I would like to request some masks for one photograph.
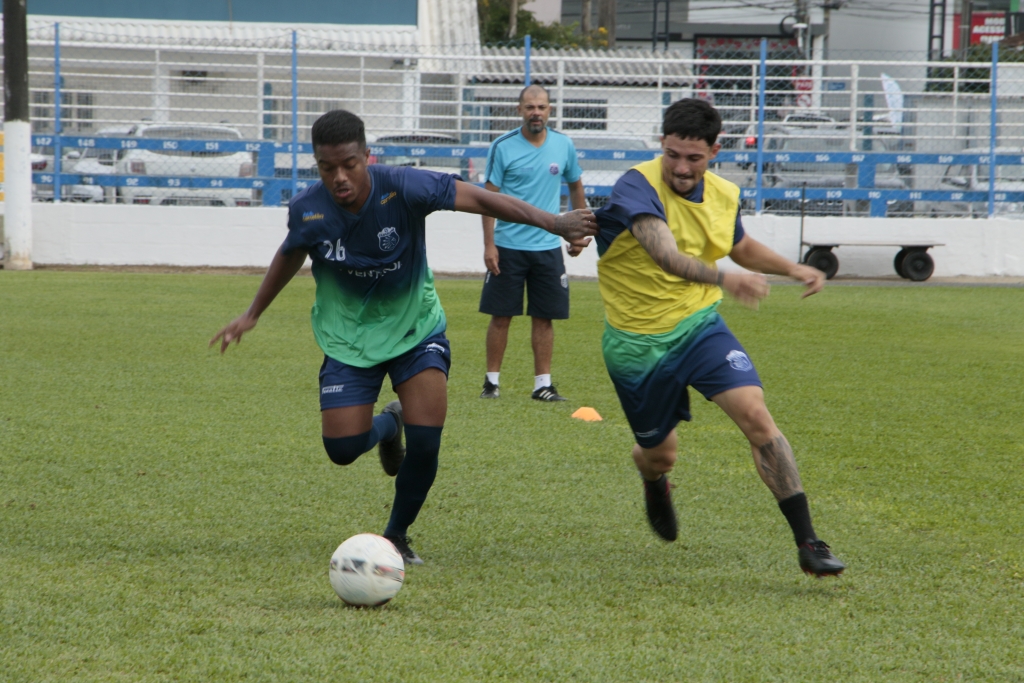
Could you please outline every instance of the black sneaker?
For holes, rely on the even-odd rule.
[[[387,536],[383,536],[394,545],[401,555],[405,564],[421,565],[425,562],[410,548],[410,540],[408,536]]]
[[[542,387],[534,391],[531,396],[532,399],[542,401],[549,402],[566,401],[567,399],[559,394],[553,384],[552,386]]]
[[[397,422],[398,427],[395,436],[389,439],[379,441],[378,448],[380,461],[383,469],[388,476],[396,476],[404,459],[406,450],[403,444],[402,437],[404,428],[402,408],[401,404],[398,400],[388,403],[380,413],[393,415]]]
[[[801,568],[806,574],[818,577],[827,576],[839,576],[844,570],[846,566],[832,554],[827,544],[821,540],[809,540],[799,546],[799,563]]]
[[[500,394],[499,387],[497,384],[492,384],[490,381],[485,379],[482,393],[480,394],[480,398],[488,399],[495,398],[499,398]]]
[[[646,511],[651,527],[658,536],[669,542],[676,540],[678,532],[677,521],[671,498],[668,478],[663,475],[660,479],[654,482],[644,480]]]

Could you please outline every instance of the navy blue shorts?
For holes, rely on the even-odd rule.
[[[451,362],[451,354],[448,340],[443,331],[426,338],[411,350],[389,361],[366,368],[348,365],[326,356],[319,372],[320,400],[321,410],[376,403],[385,375],[390,375],[393,389],[428,368],[436,368],[448,375]]]
[[[569,286],[561,248],[538,251],[517,250],[498,246],[500,275],[486,274],[481,295],[479,311],[492,316],[511,317],[523,315],[524,285],[528,297],[527,316],[545,319],[569,319]]]
[[[662,443],[680,421],[691,421],[688,386],[692,386],[708,399],[724,391],[743,386],[763,386],[757,372],[745,351],[720,316],[714,314],[715,318],[688,343],[681,343],[665,349],[659,361],[646,372],[617,376],[612,371],[613,364],[606,359],[612,381],[637,442],[641,447],[652,448]]]

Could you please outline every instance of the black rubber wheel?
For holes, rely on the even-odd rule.
[[[907,253],[904,259],[902,266],[902,273],[903,277],[916,282],[924,281],[931,277],[934,271],[934,262],[930,255],[924,250],[912,250]]]
[[[903,274],[903,263],[906,256],[907,256],[908,250],[907,248],[902,248],[896,255],[894,259],[894,267],[897,274],[901,277],[905,277]]]
[[[839,263],[837,258],[830,248],[819,247],[810,250],[805,256],[804,263],[821,271],[825,274],[826,279],[832,279],[838,271]]]

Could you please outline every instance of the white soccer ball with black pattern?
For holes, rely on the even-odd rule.
[[[330,564],[329,576],[331,584],[337,594],[345,603],[355,606],[381,606],[393,599],[403,585],[405,573],[402,556],[392,543],[383,537],[373,534],[365,533],[353,536],[342,543],[333,554]]]

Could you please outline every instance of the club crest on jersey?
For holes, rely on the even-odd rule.
[[[384,251],[391,251],[398,245],[399,237],[396,228],[392,227],[387,227],[378,233],[378,237],[380,249]]]
[[[549,167],[549,173],[553,175],[558,175],[559,173],[559,167],[557,163],[552,163]]]
[[[732,350],[726,355],[726,359],[735,370],[746,372],[752,370],[753,366],[748,356],[744,352],[737,350]]]

